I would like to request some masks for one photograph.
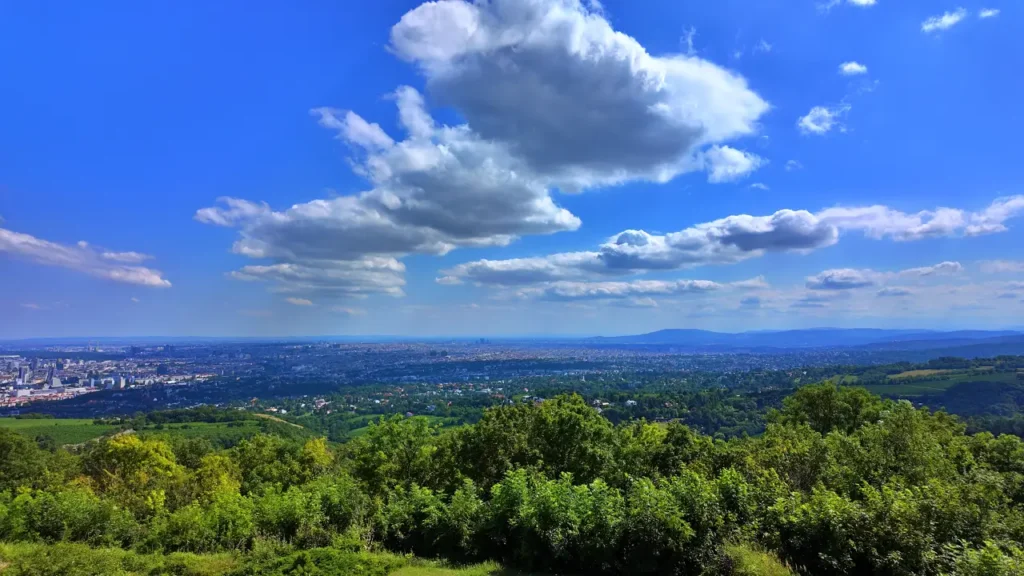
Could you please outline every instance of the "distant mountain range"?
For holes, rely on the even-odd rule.
[[[963,330],[958,331],[860,329],[817,328],[797,330],[726,333],[688,329],[669,329],[640,335],[590,338],[586,340],[596,345],[659,345],[695,349],[739,350],[772,349],[856,348],[870,350],[916,350],[997,344],[1015,346],[1019,344],[1024,353],[1024,332],[1008,331]]]

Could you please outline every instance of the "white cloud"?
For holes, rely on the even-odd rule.
[[[849,290],[877,285],[877,273],[869,270],[841,269],[832,269],[807,278],[806,287],[812,290]]]
[[[823,13],[828,13],[833,8],[843,3],[844,0],[825,0],[817,4],[818,10]],[[856,6],[861,8],[874,6],[877,2],[877,0],[845,0],[846,4]]]
[[[799,118],[797,122],[798,129],[804,134],[821,135],[826,134],[834,128],[838,128],[843,129],[839,119],[851,109],[850,105],[844,104],[837,107],[831,108],[820,106],[815,106],[804,116]]]
[[[909,289],[900,287],[889,287],[879,290],[876,294],[876,296],[885,298],[886,297],[904,297],[914,295],[913,291]]]
[[[975,236],[1003,232],[1007,230],[1003,222],[1024,213],[1024,195],[999,198],[983,211],[969,215],[970,223],[965,229],[964,233],[969,236]]]
[[[766,290],[772,287],[770,285],[763,276],[759,276],[747,280],[732,282],[728,286],[744,290]]]
[[[870,238],[909,241],[970,235],[970,222],[981,222],[991,231],[1005,230],[1004,220],[1015,215],[1016,197],[998,199],[982,212],[973,213],[947,207],[909,214],[884,206],[838,207],[822,210],[816,214],[803,210],[781,210],[769,216],[735,215],[667,234],[654,234],[641,230],[627,230],[613,236],[595,250],[555,254],[541,257],[467,262],[442,271],[438,283],[456,284],[466,281],[481,285],[518,286],[544,282],[591,279],[603,276],[633,274],[661,270],[674,270],[710,264],[730,264],[761,256],[769,252],[804,252],[835,245],[843,232],[859,232]],[[934,266],[903,271],[904,276],[926,276],[961,272],[963,268],[958,262],[944,262]]]
[[[393,95],[405,140],[397,139],[355,113],[321,106],[310,113],[353,149],[353,169],[372,184],[361,194],[311,201],[282,210],[240,198],[220,198],[220,205],[198,210],[195,219],[240,230],[233,252],[271,262],[266,266],[246,267],[238,275],[268,279],[290,292],[298,283],[283,279],[283,271],[318,277],[324,290],[334,281],[345,294],[354,283],[360,294],[373,293],[372,287],[350,274],[365,275],[361,267],[352,272],[343,263],[378,258],[396,259],[412,253],[441,255],[460,247],[504,246],[523,236],[577,230],[581,220],[555,203],[552,190],[574,191],[637,180],[664,182],[681,173],[707,169],[712,183],[739,179],[764,163],[759,157],[724,145],[726,141],[754,134],[769,105],[748,87],[744,78],[701,58],[677,54],[652,56],[634,39],[613,29],[596,5],[570,0],[495,0],[483,4],[452,0],[426,3],[406,13],[391,31],[391,53],[418,66],[434,102],[454,109],[467,124],[443,127],[430,116],[423,97],[414,89],[400,86]],[[392,270],[380,291],[394,294],[401,271]]]
[[[708,264],[727,264],[760,256],[767,252],[804,251],[831,245],[838,239],[838,230],[833,226],[823,223],[807,211],[783,210],[769,216],[735,215],[664,235],[652,234],[642,230],[628,230],[617,234],[601,245],[598,251],[555,254],[543,257],[505,260],[483,260],[467,263],[442,271],[442,283],[450,284],[465,280],[480,284],[509,286],[611,275],[619,275],[658,270],[672,270]]]
[[[980,267],[982,272],[990,274],[1011,273],[1024,273],[1024,261],[994,260],[980,262]]]
[[[713,146],[704,153],[704,159],[708,173],[708,182],[713,183],[731,182],[744,178],[766,163],[764,159],[754,154],[732,148],[728,146]]]
[[[900,274],[904,276],[909,276],[926,277],[930,276],[958,274],[962,272],[965,268],[958,262],[946,261],[939,264],[932,266],[913,268],[901,271]]]
[[[443,276],[436,281],[442,284],[456,284],[468,281],[479,284],[513,286],[582,278],[601,273],[604,267],[600,259],[600,254],[595,252],[579,252],[558,254],[545,257],[498,260],[482,260],[461,264],[441,272]]]
[[[935,265],[907,269],[896,272],[881,272],[869,269],[832,269],[807,278],[806,287],[812,290],[849,290],[870,287],[900,279],[915,278],[920,279],[960,274],[965,268],[958,262],[946,261]],[[878,295],[883,296],[905,295],[908,290],[902,287],[891,287],[881,290]],[[899,293],[902,290],[906,292]]]
[[[759,182],[755,183],[752,183],[749,187],[753,189],[756,189],[764,191],[769,191],[771,188],[767,185],[763,183]]]
[[[983,9],[979,11],[979,18],[985,19],[997,17],[1000,13],[1000,9]]]
[[[153,287],[170,287],[171,283],[162,277],[161,272],[142,266],[129,265],[150,257],[136,252],[121,252],[99,251],[82,241],[70,246],[37,238],[31,235],[0,228],[0,251],[42,265],[66,268],[97,277],[124,283]]]
[[[641,280],[629,282],[577,282],[561,281],[540,286],[521,289],[517,293],[518,297],[552,300],[598,300],[703,293],[721,289],[722,285],[714,282],[698,280],[657,281],[653,280]]]
[[[785,166],[786,171],[795,171],[803,169],[803,165],[799,161],[795,160],[788,160]]]
[[[133,303],[140,303],[141,301],[139,298],[135,297],[131,297],[130,300]]]
[[[274,283],[274,292],[333,297],[362,297],[372,294],[403,295],[405,265],[392,258],[375,257],[349,261],[314,261],[308,264],[287,262],[265,265],[249,265],[231,273],[232,278],[247,281],[262,281]]]
[[[31,310],[40,310],[44,308],[44,307],[36,303],[23,303],[19,305],[23,308]]]
[[[312,301],[308,299],[293,297],[289,297],[285,299],[289,303],[298,306],[302,306],[307,307],[313,305]]]
[[[149,259],[153,259],[153,256],[132,251],[126,252],[115,252],[105,251],[100,254],[101,258],[111,261],[130,264],[137,264]]]
[[[840,64],[839,69],[841,75],[850,76],[866,74],[868,70],[866,66],[855,61],[851,61]]]
[[[930,33],[947,30],[951,28],[963,20],[967,15],[967,10],[963,8],[959,8],[951,12],[946,12],[942,15],[930,17],[921,24],[921,30],[926,33]]]
[[[999,198],[982,211],[972,213],[960,209],[940,208],[912,213],[905,213],[885,206],[841,207],[827,209],[817,214],[822,220],[845,230],[860,230],[870,237],[878,239],[887,237],[896,240],[905,241],[958,235],[973,236],[1007,231],[1005,222],[1024,213],[1024,195]]]
[[[502,144],[534,171],[565,187],[582,187],[641,179],[664,181],[693,168],[689,158],[697,148],[756,133],[758,119],[770,108],[741,77],[702,58],[684,55],[651,56],[635,39],[614,30],[606,19],[573,0],[499,0],[475,4],[457,0],[425,3],[405,14],[391,32],[391,48],[398,56],[417,64],[426,78],[429,92],[440,104],[455,107],[481,139]]]
[[[762,38],[754,47],[754,52],[762,52],[767,53],[772,51],[773,45],[769,43]]]

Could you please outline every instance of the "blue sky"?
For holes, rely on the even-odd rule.
[[[459,2],[186,2],[4,3],[0,14],[0,78],[0,338],[85,335],[268,335],[367,334],[436,335],[613,334],[691,327],[729,331],[824,326],[987,328],[1024,326],[1024,170],[1017,143],[1024,119],[1017,111],[1024,80],[1015,72],[1022,15],[1014,3],[871,0],[764,2],[494,0],[476,5]]]

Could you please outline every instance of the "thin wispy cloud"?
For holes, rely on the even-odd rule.
[[[1000,13],[1000,9],[983,9],[979,11],[979,18],[984,19],[992,18],[997,17]]]
[[[147,267],[133,265],[152,257],[136,252],[116,252],[96,249],[84,241],[69,245],[44,240],[31,235],[0,228],[0,253],[5,253],[17,258],[41,265],[64,268],[92,276],[122,283],[134,284],[142,286],[163,288],[170,287],[171,283],[163,277],[161,272]]]
[[[967,17],[967,10],[964,8],[959,8],[954,11],[944,13],[944,14],[931,17],[925,20],[921,25],[921,30],[926,33],[933,33],[948,30],[962,21]]]
[[[816,5],[819,12],[826,14],[836,7],[844,3],[851,6],[864,8],[873,6],[877,4],[877,0],[825,0],[827,1],[820,2]]]
[[[806,135],[823,135],[835,129],[844,130],[841,118],[847,114],[852,108],[849,104],[843,104],[834,107],[815,106],[808,113],[797,120],[797,126],[800,132]]]

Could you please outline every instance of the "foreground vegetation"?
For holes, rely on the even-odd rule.
[[[577,395],[487,410],[477,424],[443,429],[423,418],[396,417],[370,425],[360,437],[340,446],[298,435],[257,434],[221,449],[204,437],[147,437],[129,433],[71,449],[40,445],[23,435],[0,428],[0,541],[4,574],[394,574],[446,574],[440,565],[411,564],[410,556],[472,566],[473,574],[495,572],[498,565],[534,574],[906,574],[995,575],[1024,574],[1024,442],[1012,435],[968,434],[957,418],[874,396],[861,389],[827,384],[805,387],[785,399],[781,410],[769,414],[763,436],[715,440],[678,423],[610,422]]]

